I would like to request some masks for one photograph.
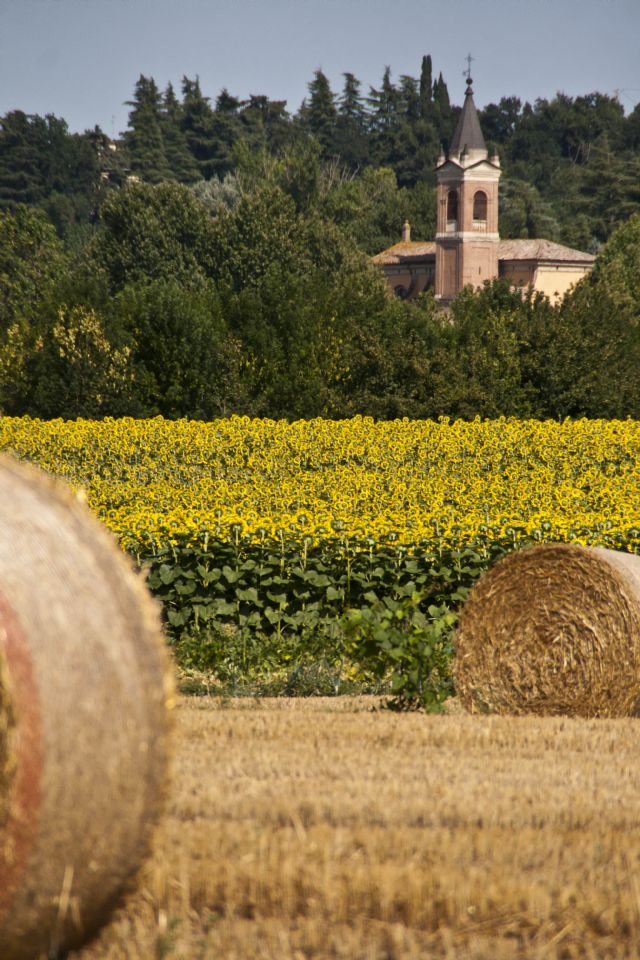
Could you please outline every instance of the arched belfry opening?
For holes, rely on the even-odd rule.
[[[447,225],[457,224],[458,218],[458,192],[455,188],[448,191],[447,202]]]
[[[487,220],[487,207],[488,203],[487,194],[482,190],[477,190],[474,196],[473,209],[473,220],[477,222],[482,221],[483,222]]]
[[[500,164],[497,155],[489,156],[473,99],[472,80],[468,77],[464,104],[450,146],[448,156],[440,155],[436,167],[436,175],[438,196],[435,247],[435,297],[446,304],[466,286],[481,287],[485,281],[498,277],[498,184],[500,176]]]

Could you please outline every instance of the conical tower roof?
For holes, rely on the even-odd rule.
[[[454,135],[449,148],[449,155],[459,155],[466,149],[469,153],[476,152],[482,152],[487,156],[487,149],[480,125],[473,98],[472,80],[468,77],[464,105]]]

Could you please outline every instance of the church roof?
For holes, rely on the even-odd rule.
[[[513,240],[499,240],[499,260],[525,260],[591,263],[595,262],[595,256],[546,239],[513,239]]]
[[[596,258],[592,255],[546,239],[501,239],[498,243],[498,257],[500,261],[515,261],[562,262],[592,264]],[[406,241],[397,243],[373,257],[372,262],[379,265],[406,265],[435,259],[436,242]]]
[[[464,104],[453,138],[449,147],[449,155],[460,154],[466,147],[468,151],[487,151],[486,145],[480,125],[473,98],[472,81],[468,78]]]
[[[372,257],[372,263],[382,265],[408,264],[431,257],[435,257],[435,251],[436,247],[435,242],[409,241],[402,241],[386,249],[380,253]]]

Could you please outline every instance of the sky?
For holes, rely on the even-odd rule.
[[[0,0],[0,116],[13,109],[64,118],[73,132],[100,126],[109,136],[116,137],[126,128],[130,101],[138,75],[152,76],[162,90],[171,81],[179,95],[182,76],[199,77],[203,93],[214,101],[222,87],[241,99],[255,93],[287,101],[290,112],[297,111],[316,69],[324,70],[337,94],[342,89],[344,71],[352,72],[362,83],[362,92],[379,85],[386,65],[396,81],[403,74],[419,77],[422,55],[431,54],[435,76],[442,71],[453,103],[463,103],[467,54],[471,54],[476,106],[481,107],[509,95],[533,102],[538,98],[552,98],[558,91],[574,97],[596,91],[618,97],[628,113],[640,100],[640,0]]]

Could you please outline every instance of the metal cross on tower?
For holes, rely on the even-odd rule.
[[[468,65],[467,70],[462,73],[467,77],[467,81],[471,81],[471,63],[476,59],[469,53],[465,59]]]

